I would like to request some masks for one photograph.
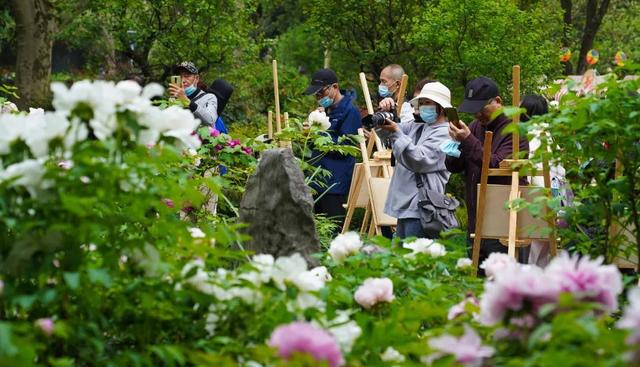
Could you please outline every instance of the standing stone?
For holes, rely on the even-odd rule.
[[[271,254],[275,257],[290,255],[296,252],[300,253],[308,262],[317,263],[309,255],[320,251],[320,243],[316,232],[313,211],[314,202],[309,188],[305,183],[303,174],[290,149],[284,148],[265,150],[254,174],[249,178],[245,193],[240,205],[240,222],[249,224],[246,231],[253,239],[245,245],[245,249],[261,253]]]

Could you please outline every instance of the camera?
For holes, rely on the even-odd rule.
[[[389,119],[395,122],[399,122],[398,117],[394,111],[386,112],[388,111],[381,111],[367,116],[362,119],[363,128],[364,127],[369,130],[382,126],[386,123],[385,119]]]

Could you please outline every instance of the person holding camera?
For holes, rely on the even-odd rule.
[[[477,186],[480,182],[481,171],[483,156],[483,146],[485,131],[492,131],[493,135],[490,156],[489,168],[498,168],[501,161],[512,157],[512,134],[502,132],[512,121],[502,113],[499,113],[503,106],[498,86],[494,81],[486,77],[479,77],[467,83],[463,103],[458,107],[459,111],[474,115],[475,119],[468,127],[461,119],[457,125],[449,122],[449,133],[452,139],[459,143],[460,156],[456,157],[449,154],[446,158],[446,166],[452,174],[464,172],[465,177],[466,195],[465,194],[468,218],[467,230],[469,235],[475,232],[477,196]],[[486,239],[481,241],[480,256],[480,263],[493,252],[507,252],[507,248],[497,240]],[[496,184],[511,185],[511,177],[499,177],[493,176],[489,178],[488,184]],[[519,143],[520,151],[525,152],[529,151],[529,145],[526,138],[521,138]],[[472,241],[468,236],[468,250],[471,255]],[[521,178],[521,185],[527,185],[526,178]]]
[[[383,68],[379,76],[380,82],[378,89],[378,94],[381,99],[379,103],[379,109],[382,111],[390,111],[396,109],[397,100],[399,95],[402,78],[404,74],[404,70],[399,64],[391,64]],[[402,106],[400,114],[400,122],[409,122],[413,121],[413,109],[409,102],[405,101]]]
[[[451,97],[450,90],[440,82],[432,81],[425,84],[418,95],[410,101],[414,111],[411,122],[397,122],[387,118],[380,128],[389,132],[396,163],[390,185],[384,211],[389,215],[397,218],[397,227],[396,236],[402,239],[410,237],[427,238],[436,238],[438,233],[427,233],[423,228],[419,203],[424,197],[420,190],[433,191],[443,196],[450,174],[445,165],[445,154],[438,148],[448,137],[448,126],[444,109],[451,107]]]
[[[218,99],[215,94],[206,92],[199,87],[200,83],[200,77],[197,67],[191,62],[185,61],[175,66],[174,72],[181,77],[181,85],[171,83],[169,86],[169,92],[171,96],[183,102],[189,108],[196,118],[200,119],[204,125],[215,127],[218,116]]]
[[[353,93],[340,90],[337,76],[332,69],[322,69],[312,74],[310,86],[305,90],[304,95],[314,95],[319,105],[328,115],[330,125],[326,132],[337,145],[340,138],[346,135],[356,135],[359,128],[362,127],[360,114],[353,102],[355,98]],[[331,176],[323,183],[327,186],[322,187],[316,184],[312,185],[317,193],[314,209],[315,213],[323,213],[341,223],[345,213],[343,205],[346,201],[356,160],[354,156],[344,155],[335,152],[323,153],[314,151],[312,160],[313,164],[330,172]]]

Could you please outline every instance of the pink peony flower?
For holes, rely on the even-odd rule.
[[[448,312],[448,320],[452,320],[465,313],[465,309],[467,304],[469,303],[476,306],[479,306],[479,303],[475,296],[471,294],[466,296],[464,300],[457,304],[451,307]],[[474,312],[474,316],[476,315]]]
[[[457,363],[467,366],[481,366],[483,359],[494,355],[494,348],[482,345],[482,340],[474,330],[465,324],[465,333],[459,338],[449,335],[444,335],[439,337],[433,338],[429,340],[429,346],[433,349],[440,352],[427,356],[425,362],[429,364],[433,361],[445,355],[453,355]]]
[[[254,154],[253,153],[253,152],[252,148],[248,147],[243,147],[242,150],[245,154],[250,155]]]
[[[240,140],[236,139],[232,140],[231,139],[228,143],[227,141],[227,145],[232,148],[241,144]]]
[[[492,253],[481,263],[480,268],[485,270],[486,277],[493,277],[499,272],[507,267],[513,265],[517,263],[514,258],[506,254],[502,253]]]
[[[391,280],[387,278],[367,278],[361,286],[356,291],[354,295],[356,302],[366,309],[368,309],[380,302],[390,302],[394,300],[393,289],[393,284]]]
[[[216,137],[220,136],[221,132],[216,129],[212,127],[209,127],[209,132],[211,137]]]
[[[621,275],[617,268],[613,265],[602,265],[603,259],[599,258],[592,260],[587,257],[581,257],[577,255],[571,256],[565,252],[552,260],[545,270],[550,281],[559,285],[561,292],[569,292],[573,294],[575,299],[601,303],[608,311],[615,311],[618,307],[617,297],[623,290]]]
[[[52,319],[48,318],[43,318],[36,320],[35,324],[45,335],[50,336],[53,334],[54,327],[54,323]]]
[[[516,264],[503,269],[496,274],[494,281],[485,281],[485,291],[480,302],[481,311],[480,316],[481,322],[488,325],[493,325],[503,320],[508,311],[520,311],[526,308],[536,312],[542,305],[556,302],[560,290],[557,284],[549,279],[540,268],[533,266],[520,266]]]
[[[293,353],[306,353],[311,355],[317,361],[326,361],[330,367],[342,366],[344,362],[339,346],[333,337],[326,331],[305,322],[294,322],[289,324],[277,327],[272,334],[268,343],[269,346],[277,348],[279,356],[285,359],[289,359]]]
[[[167,198],[163,198],[162,201],[168,208],[172,208],[174,207],[174,203],[173,200]]]
[[[623,316],[616,324],[617,327],[623,329],[629,329],[631,332],[625,343],[629,344],[640,344],[640,288],[636,287],[628,292],[629,305],[625,308]]]
[[[220,144],[217,144],[214,148],[215,150],[220,151],[225,147]]]

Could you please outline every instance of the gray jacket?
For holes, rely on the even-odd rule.
[[[202,124],[205,125],[215,127],[215,123],[218,117],[217,109],[218,103],[216,95],[202,91],[199,88],[196,93],[193,94],[193,98],[190,97],[190,101],[189,108],[195,117],[201,120]]]
[[[449,138],[447,122],[432,125],[425,125],[416,144],[414,144],[418,128],[423,123],[399,123],[400,131],[391,134],[392,147],[396,162],[385,206],[384,213],[396,218],[420,218],[418,202],[423,197],[419,197],[415,177],[416,173],[421,174],[425,187],[444,194],[450,173],[445,166],[445,154],[441,151],[440,145]]]

